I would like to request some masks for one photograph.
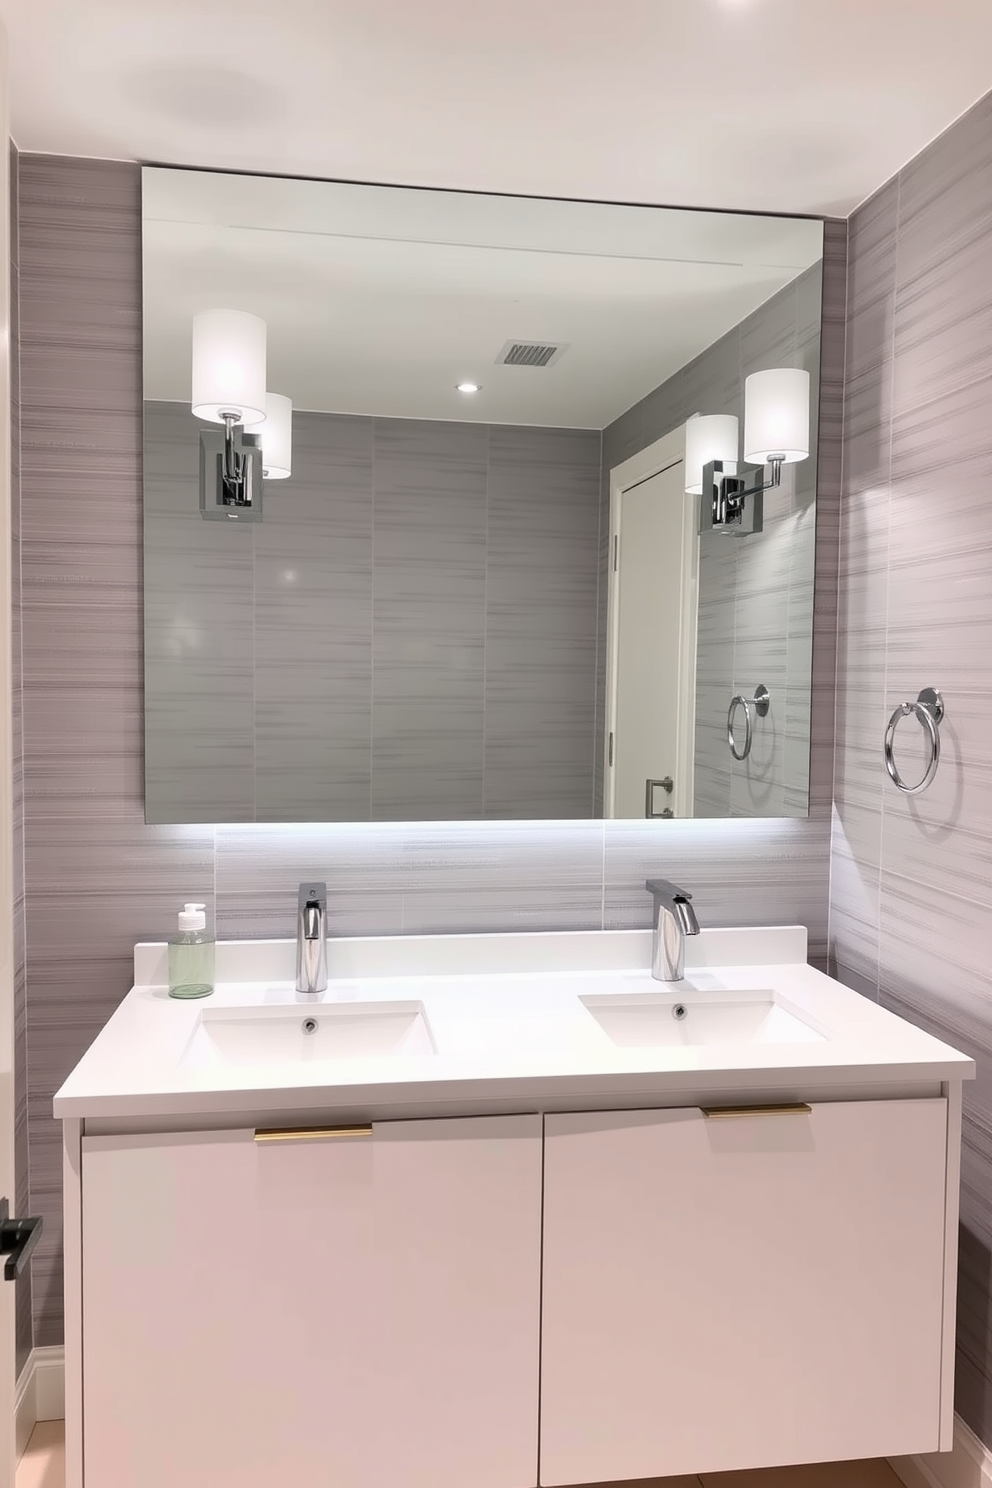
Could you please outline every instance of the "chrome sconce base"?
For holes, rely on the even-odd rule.
[[[699,531],[701,535],[710,531],[742,536],[760,533],[763,529],[763,492],[781,486],[782,459],[770,459],[771,479],[763,481],[764,467],[737,461],[713,460],[703,467]]]
[[[262,489],[263,479],[262,456],[259,435],[246,433],[232,418],[226,418],[224,430],[200,430],[200,515],[207,520],[260,522],[262,518]]]

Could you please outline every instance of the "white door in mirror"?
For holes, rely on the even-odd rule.
[[[607,760],[607,815],[627,820],[652,815],[691,816],[692,798],[686,775],[689,765],[684,747],[680,752],[680,731],[692,738],[695,707],[692,686],[685,685],[695,670],[686,649],[696,641],[686,622],[686,610],[694,609],[695,597],[685,594],[686,543],[695,551],[694,505],[685,499],[682,461],[619,494],[617,542],[609,580],[614,664],[610,669],[608,710],[613,736],[612,770]],[[648,786],[651,781],[668,781],[672,793]]]

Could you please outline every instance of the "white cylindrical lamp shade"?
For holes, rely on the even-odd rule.
[[[249,426],[249,432],[259,432],[262,454],[263,476],[268,480],[290,478],[292,471],[292,403],[290,397],[272,393],[266,393],[266,417],[264,421]]]
[[[687,420],[685,426],[685,491],[687,495],[701,495],[702,491],[704,466],[713,461],[736,462],[738,458],[738,418],[733,415],[698,415]]]
[[[805,460],[809,454],[810,400],[810,375],[808,371],[790,368],[768,370],[752,374],[745,380],[745,416],[744,457],[747,462],[766,464],[775,459],[787,464]]]
[[[266,322],[257,316],[241,311],[214,309],[200,312],[194,316],[192,356],[192,413],[202,419],[223,423],[225,413],[234,414],[238,423],[260,422],[266,418]]]

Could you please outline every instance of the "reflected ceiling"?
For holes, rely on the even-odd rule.
[[[269,380],[301,409],[403,417],[603,428],[714,342],[820,257],[823,232],[818,222],[371,187],[150,169],[144,173],[145,338],[156,354],[146,359],[145,397],[182,402],[189,398],[191,322],[196,311],[222,304],[260,314],[268,324]],[[503,365],[508,342],[553,344],[561,350],[547,367]],[[455,390],[463,380],[481,385],[477,397],[465,397]]]

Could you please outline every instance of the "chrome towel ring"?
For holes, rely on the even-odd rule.
[[[742,761],[750,755],[753,739],[753,726],[752,711],[761,719],[767,715],[770,705],[770,695],[768,689],[763,684],[758,684],[752,700],[738,694],[733,697],[727,714],[727,740],[734,760]],[[744,708],[745,728],[743,746],[738,749],[734,731],[735,715],[737,708]]]
[[[900,791],[909,795],[921,794],[930,786],[936,774],[940,759],[941,745],[939,725],[946,713],[941,693],[935,688],[925,688],[919,693],[916,702],[904,702],[893,712],[885,732],[883,755],[887,773]],[[900,774],[894,758],[894,743],[896,730],[900,721],[915,713],[928,737],[930,758],[924,776],[918,784],[910,786],[905,783]]]

